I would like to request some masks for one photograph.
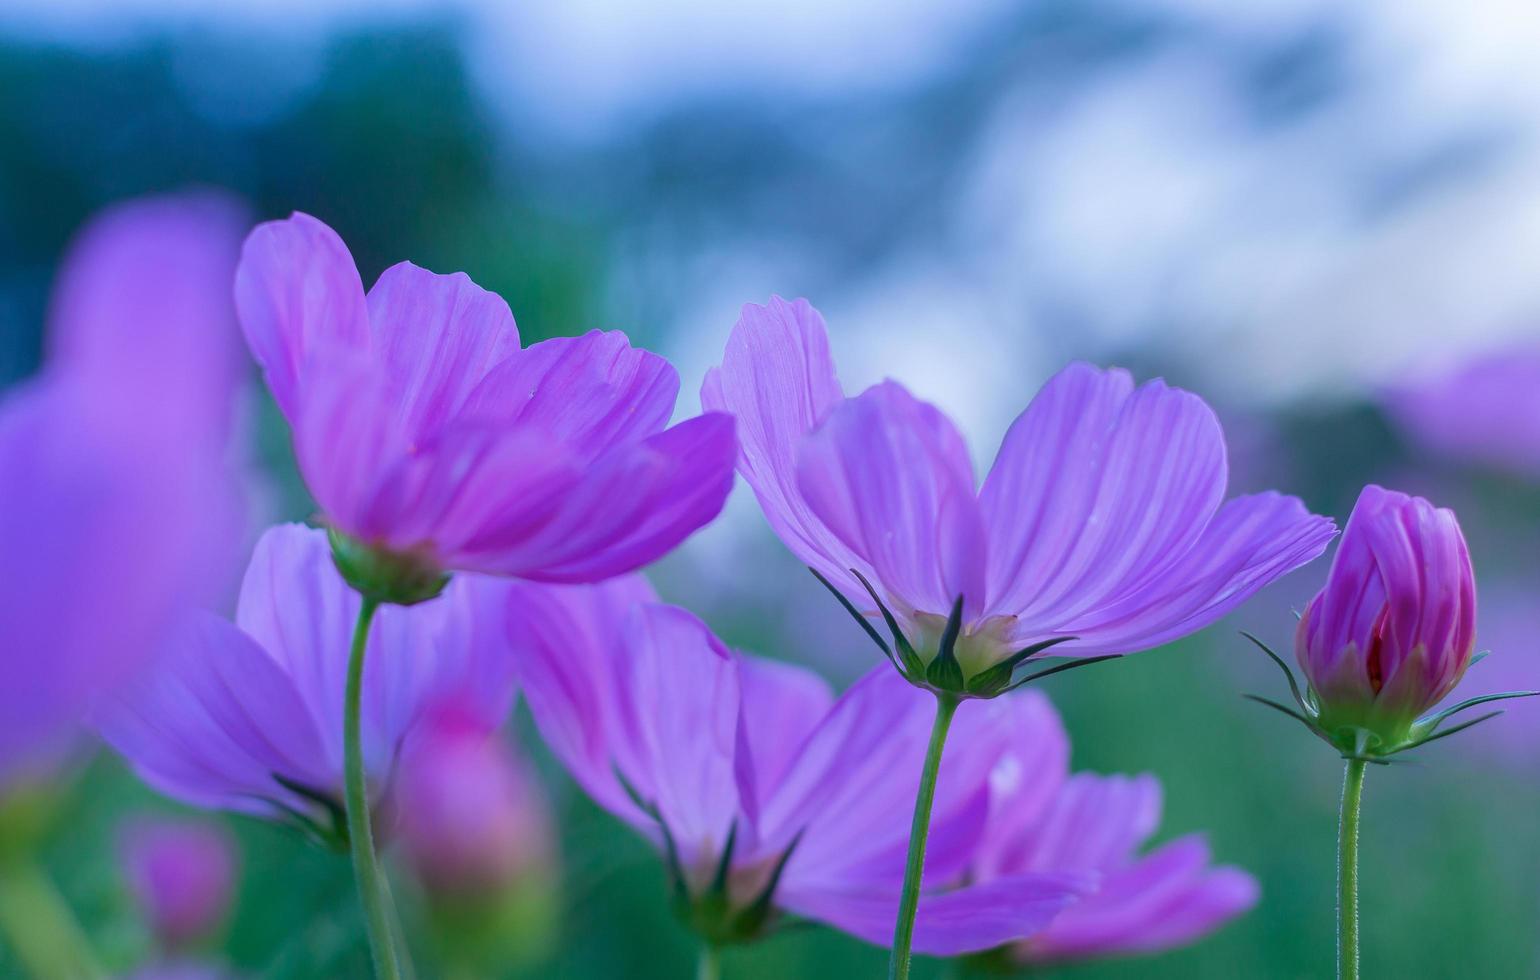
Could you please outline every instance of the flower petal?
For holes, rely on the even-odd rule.
[[[732,417],[713,412],[686,421],[638,443],[620,447],[604,455],[552,503],[541,524],[530,528],[522,541],[494,549],[477,541],[468,542],[460,560],[464,567],[552,582],[593,582],[631,571],[663,556],[720,512],[732,484],[732,461],[736,451]]]
[[[1240,870],[1226,867],[1209,868],[1209,850],[1200,837],[1190,837],[1171,842],[1141,859],[1107,875],[1100,887],[1060,915],[1045,931],[1022,947],[1023,959],[1035,962],[1052,962],[1082,958],[1154,952],[1183,945],[1203,936],[1253,907],[1260,896],[1255,879]]]
[[[631,346],[625,333],[592,331],[580,337],[556,338],[532,345],[488,374],[472,394],[465,409],[466,415],[499,419],[506,424],[539,429],[562,444],[574,457],[588,462],[610,450],[655,435],[663,429],[673,411],[679,386],[677,372],[663,357]]]
[[[946,615],[959,595],[965,598],[965,613],[970,620],[984,607],[985,530],[974,494],[972,472],[964,442],[949,420],[935,408],[914,398],[896,382],[886,381],[835,408],[817,431],[804,440],[798,453],[798,483],[813,513],[876,572],[879,583],[904,610]]]
[[[754,492],[773,530],[800,560],[813,567],[850,596],[866,602],[864,591],[848,570],[855,566],[868,573],[871,569],[822,524],[808,507],[796,480],[796,450],[803,437],[815,429],[844,398],[829,349],[826,327],[820,314],[803,298],[790,303],[775,295],[766,306],[746,304],[730,336],[721,366],[708,372],[700,393],[703,410],[729,412],[738,419],[740,446],[738,469]]]
[[[742,655],[738,656],[741,696],[736,760],[741,800],[751,821],[758,825],[758,801],[771,797],[808,737],[815,731],[835,700],[829,686],[817,673],[797,665]]]
[[[1200,540],[1158,578],[1129,594],[1059,624],[1057,633],[1081,638],[1058,649],[1077,655],[1125,653],[1157,646],[1193,632],[1218,620],[1266,585],[1321,555],[1336,532],[1331,520],[1311,514],[1297,498],[1270,492],[1227,500],[1204,530]],[[1026,643],[1044,637],[1027,622],[1017,625],[1017,638]]]
[[[501,297],[476,285],[466,274],[438,275],[405,261],[387,269],[366,295],[376,363],[385,380],[387,401],[398,415],[403,429],[415,441],[432,434],[461,411],[475,388],[490,371],[520,350],[518,332],[508,305]]]
[[[580,785],[601,806],[635,826],[654,831],[653,821],[638,810],[616,777],[611,747],[620,737],[618,676],[626,654],[619,632],[634,606],[658,601],[643,576],[630,574],[593,586],[562,586],[515,582],[510,589],[506,627],[513,660],[524,698],[546,743]]]
[[[1039,933],[1095,883],[1084,875],[1017,875],[938,894],[922,895],[915,924],[913,951],[926,955],[952,956],[989,949]],[[891,942],[901,891],[896,887],[858,891],[781,890],[784,906],[800,915],[819,920],[871,943],[884,946]]]
[[[98,713],[95,722],[104,739],[128,760],[139,776],[156,789],[189,804],[271,816],[277,813],[273,800],[305,810],[310,804],[281,786],[274,778],[275,773],[322,790],[332,790],[335,772],[329,768],[314,717],[284,668],[247,635],[214,615],[199,612],[178,627],[160,661],[107,702]]]
[[[311,216],[296,211],[289,219],[261,224],[247,237],[235,278],[236,307],[252,353],[265,372],[274,397],[292,424],[297,420],[298,376],[317,347],[366,355],[371,339],[364,290],[350,252],[332,229]]]
[[[989,568],[990,614],[1017,616],[1025,626],[1045,632],[1167,576],[1170,569],[1194,546],[1223,498],[1226,480],[1225,446],[1217,419],[1199,397],[1154,381],[1135,389],[1125,371],[1102,371],[1085,364],[1071,364],[1048,382],[1009,430],[980,496],[993,547]]]

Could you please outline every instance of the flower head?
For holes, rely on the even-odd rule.
[[[741,445],[739,467],[781,540],[829,584],[858,615],[883,617],[893,635],[895,663],[913,682],[955,694],[990,697],[1007,688],[1016,665],[1047,650],[1084,657],[1121,654],[1166,643],[1211,623],[1275,579],[1322,553],[1334,532],[1331,521],[1310,514],[1297,499],[1270,492],[1226,500],[1227,453],[1217,418],[1199,397],[1155,381],[1136,387],[1128,373],[1072,363],[1047,383],[1013,424],[986,479],[977,487],[966,444],[946,416],[889,380],[846,399],[835,376],[823,320],[807,302],[773,299],[767,307],[745,305],[720,367],[708,374],[701,393],[704,407],[737,415]]]
[[[233,541],[239,537],[241,497],[226,458],[238,343],[229,289],[240,232],[240,210],[229,201],[206,195],[137,200],[109,210],[92,223],[69,252],[56,285],[48,337],[49,358],[41,373],[0,400],[0,602],[6,684],[0,686],[0,788],[44,765],[102,695],[140,668],[157,647],[177,608],[212,598],[237,567]]]
[[[336,845],[341,840],[343,694],[350,636],[362,600],[341,579],[329,555],[325,532],[294,525],[272,527],[260,539],[243,584],[233,624],[206,612],[183,621],[166,651],[151,668],[106,704],[97,719],[100,732],[151,786],[188,804],[296,821]],[[485,734],[502,724],[515,694],[501,629],[506,584],[475,575],[458,578],[435,601],[410,608],[382,608],[370,636],[362,704],[364,761],[377,807],[393,803],[398,761],[444,712],[452,711],[467,726]]]
[[[121,847],[124,870],[131,889],[148,920],[154,935],[164,948],[174,950],[206,937],[220,926],[232,900],[237,866],[235,845],[218,827],[205,823],[163,819],[138,821],[126,828]]]
[[[875,943],[888,942],[898,909],[912,804],[930,727],[931,702],[886,669],[875,670],[837,699],[816,676],[800,668],[732,653],[686,611],[659,603],[640,578],[630,577],[591,587],[515,585],[509,621],[526,699],[546,741],[590,797],[653,841],[669,862],[680,916],[714,943],[752,940],[774,927],[783,912],[821,921]],[[927,864],[928,891],[920,905],[915,948],[943,956],[988,948],[1037,933],[1092,882],[1080,874],[1020,874],[972,887],[961,879],[988,813],[997,739],[959,740],[940,779]],[[1062,735],[1045,700],[1033,696],[1012,715],[1021,744],[1050,755],[1064,752]],[[1001,714],[983,705],[958,717],[958,725],[987,723]]]
[[[344,569],[351,581],[387,602],[417,601],[443,586],[438,572],[465,570],[551,581],[594,581],[634,569],[663,555],[717,514],[729,489],[735,443],[731,418],[708,414],[665,429],[677,396],[678,376],[665,359],[630,346],[625,334],[593,332],[522,348],[507,303],[461,274],[437,275],[406,262],[388,268],[366,295],[346,246],[331,229],[309,215],[259,225],[247,239],[236,280],[236,301],[248,342],[293,433],[298,463],[330,527],[357,544]],[[378,554],[381,567],[361,566],[361,552]]]
[[[1296,631],[1296,655],[1309,686],[1316,724],[1334,741],[1362,752],[1391,750],[1410,741],[1415,720],[1455,689],[1474,654],[1476,604],[1474,575],[1467,547],[1454,514],[1419,498],[1370,485],[1361,492],[1322,590],[1307,605]]]

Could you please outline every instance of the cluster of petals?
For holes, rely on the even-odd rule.
[[[319,831],[336,831],[343,784],[343,698],[351,637],[361,600],[334,568],[324,531],[281,524],[262,535],[244,579],[233,623],[208,612],[193,612],[179,622],[162,656],[103,705],[96,718],[99,731],[149,785],[188,804],[277,819],[294,818]],[[361,706],[363,761],[377,806],[391,807],[399,761],[447,715],[484,735],[501,726],[515,694],[501,623],[506,606],[506,584],[478,575],[457,576],[438,600],[420,606],[380,608],[369,637]]]
[[[240,369],[239,343],[229,289],[242,229],[240,208],[222,197],[197,195],[144,199],[110,208],[82,233],[63,263],[51,305],[46,364],[40,373],[0,399],[0,606],[7,683],[0,685],[0,784],[38,774],[102,695],[151,657],[177,608],[213,598],[236,570],[243,503],[225,449]]]
[[[594,587],[515,585],[508,620],[523,690],[544,739],[590,797],[654,842],[671,860],[681,893],[697,904],[720,888],[729,908],[750,913],[758,902],[883,945],[891,936],[899,899],[911,811],[934,703],[884,667],[873,670],[837,699],[818,677],[800,668],[729,651],[696,617],[659,602],[642,580],[630,576]],[[1069,744],[1048,699],[1031,691],[992,701],[963,705],[939,781],[915,940],[918,951],[947,956],[1022,943],[1031,956],[1151,949],[1190,938],[1240,912],[1254,900],[1254,887],[1239,871],[1209,871],[1200,843],[1178,842],[1142,860],[1133,854],[1159,815],[1146,777],[1129,800],[1115,792],[1090,815],[1083,787],[1101,787],[1100,777],[1066,778]]]
[[[1369,730],[1388,746],[1402,736],[1417,717],[1447,696],[1461,680],[1474,655],[1476,610],[1474,574],[1468,549],[1454,513],[1422,499],[1372,485],[1364,488],[1348,522],[1323,589],[1308,603],[1296,630],[1296,654],[1319,710],[1321,726],[1330,733],[1345,726]]]
[[[1298,499],[1271,492],[1225,499],[1228,471],[1224,439],[1214,412],[1198,397],[1155,380],[1136,387],[1128,373],[1072,363],[1049,381],[1012,425],[986,478],[978,486],[967,448],[951,420],[892,380],[847,399],[838,383],[823,319],[807,302],[773,298],[768,306],[746,305],[731,335],[721,366],[708,373],[702,391],[703,406],[737,416],[741,451],[738,465],[775,531],[792,551],[870,616],[877,612],[859,574],[870,582],[917,646],[932,645],[961,596],[963,632],[955,650],[966,674],[987,668],[1021,647],[1072,637],[1059,651],[1079,655],[1120,654],[1168,642],[1213,622],[1273,580],[1322,553],[1335,531],[1330,520],[1310,514]]]
[[[246,241],[235,282],[237,309],[249,344],[290,427],[300,468],[330,527],[366,545],[444,570],[467,570],[553,581],[593,581],[634,569],[661,556],[718,514],[730,487],[735,443],[731,418],[715,413],[667,427],[680,385],[675,370],[661,357],[632,347],[619,331],[553,339],[523,348],[508,305],[461,273],[440,276],[406,262],[391,266],[366,294],[351,256],[335,231],[310,216],[258,225]]]

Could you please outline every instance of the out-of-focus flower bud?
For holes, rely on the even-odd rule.
[[[461,966],[531,960],[543,956],[556,934],[556,850],[546,801],[532,773],[506,742],[452,716],[436,719],[408,749],[399,772],[397,840],[425,889],[432,924],[445,955],[462,961]]]
[[[222,924],[231,903],[237,870],[237,857],[234,844],[225,833],[209,823],[160,819],[135,822],[126,830],[122,842],[122,860],[127,881],[158,942],[166,949],[180,949],[212,935]]]

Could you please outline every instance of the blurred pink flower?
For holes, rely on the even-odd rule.
[[[491,895],[524,875],[549,873],[554,863],[556,847],[546,801],[535,778],[509,745],[476,722],[448,713],[431,721],[401,765],[396,792],[399,840],[410,863],[430,890],[457,896]]]
[[[1412,439],[1431,452],[1458,461],[1488,465],[1529,478],[1540,478],[1540,343],[1528,342],[1480,356],[1386,392],[1384,402],[1392,416]]]
[[[122,861],[127,881],[161,946],[175,950],[208,937],[222,925],[232,901],[236,881],[237,857],[234,842],[213,824],[183,820],[143,819],[131,823],[125,830],[121,844]]]
[[[7,683],[0,687],[0,783],[41,765],[101,696],[128,678],[152,655],[176,609],[216,596],[235,568],[243,502],[227,460],[236,337],[229,291],[241,225],[239,209],[225,199],[206,195],[141,200],[111,208],[84,231],[66,259],[55,291],[49,335],[50,358],[40,375],[5,396],[0,408],[0,604]]]

